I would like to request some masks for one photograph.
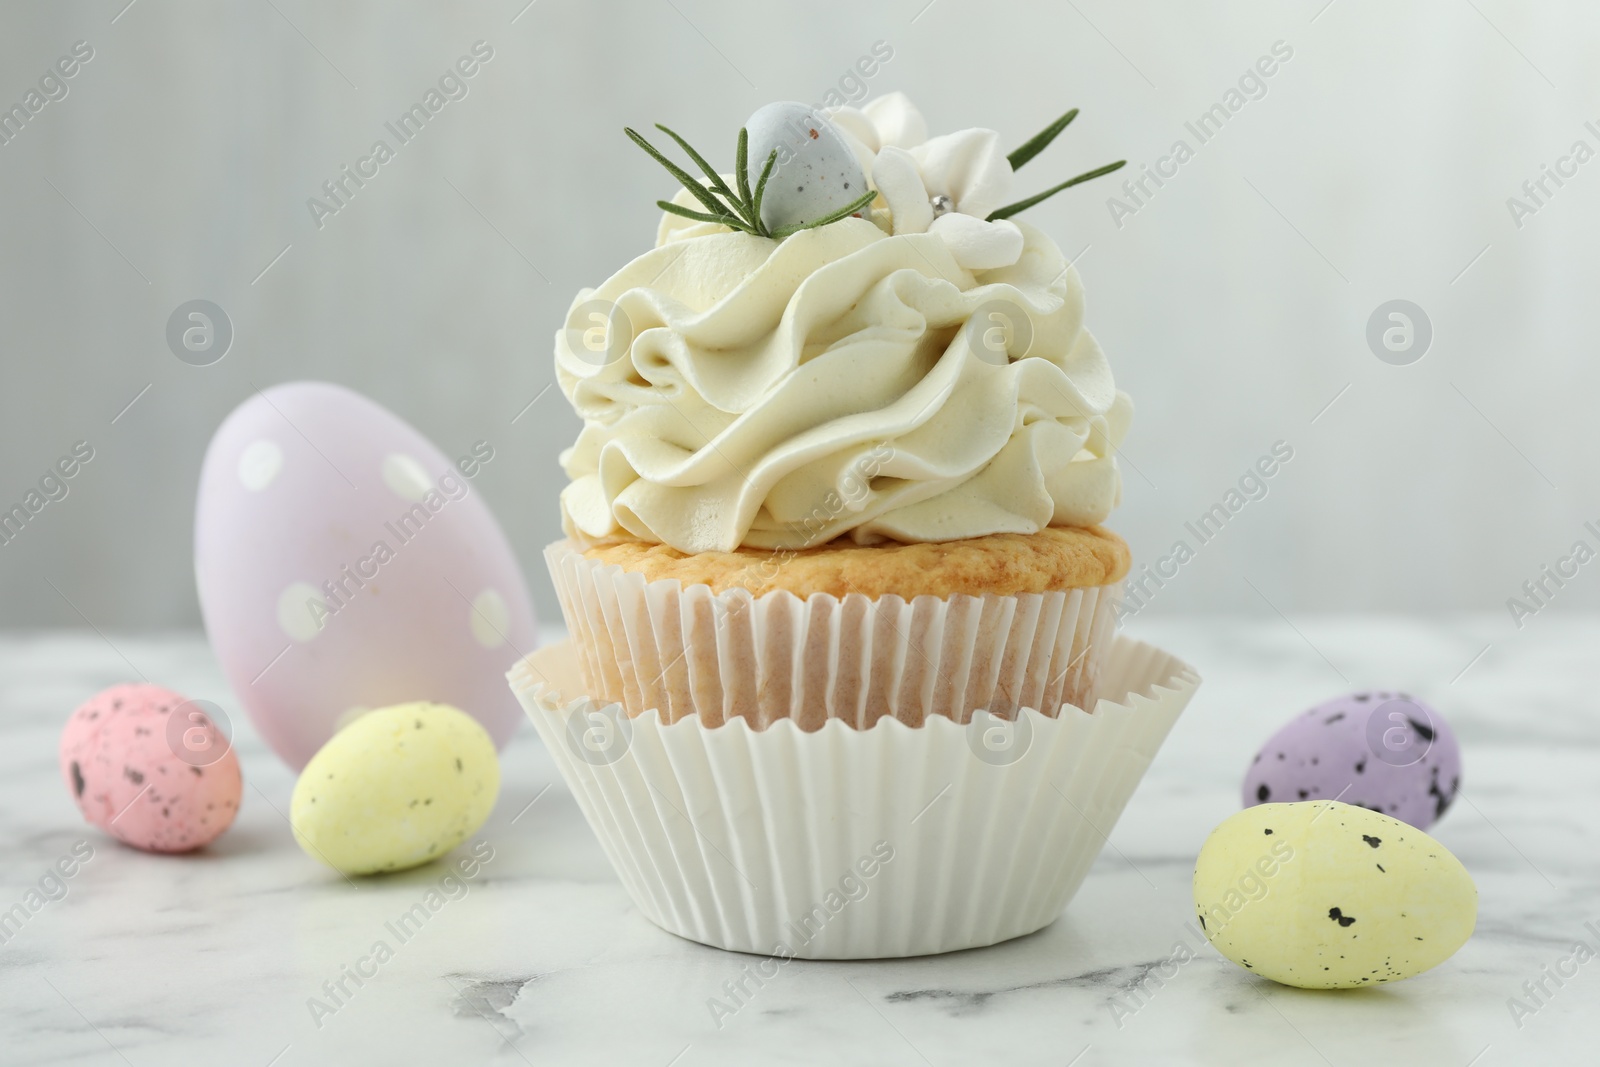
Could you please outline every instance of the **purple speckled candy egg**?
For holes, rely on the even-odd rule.
[[[1278,730],[1259,751],[1245,776],[1242,792],[1244,806],[1315,799],[1335,799],[1377,811],[1424,830],[1442,816],[1456,796],[1461,776],[1461,754],[1454,732],[1436,710],[1408,695],[1395,692],[1357,692],[1313,707]]]
[[[222,669],[263,737],[290,766],[299,769],[344,725],[370,709],[418,701],[448,704],[466,710],[502,748],[523,717],[503,678],[508,667],[536,646],[535,618],[517,560],[473,480],[495,457],[493,442],[481,439],[451,460],[408,424],[367,398],[334,384],[300,381],[267,389],[241,404],[216,431],[203,464],[196,512],[195,575],[207,633]]]

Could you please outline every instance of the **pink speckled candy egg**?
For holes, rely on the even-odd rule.
[[[76,710],[63,731],[59,752],[62,774],[86,820],[125,843],[144,850],[168,853],[186,852],[207,845],[230,827],[237,813],[242,790],[240,766],[228,738],[202,704],[155,685],[134,682],[105,689]]]
[[[452,461],[409,425],[362,395],[329,383],[299,382],[272,387],[244,402],[220,426],[207,452],[200,481],[195,530],[196,577],[205,624],[214,651],[240,702],[270,745],[297,771],[345,724],[366,710],[422,700],[451,705],[468,712],[502,748],[523,717],[503,678],[510,664],[536,647],[536,624],[519,563],[472,480],[496,457],[492,441],[478,440]]]

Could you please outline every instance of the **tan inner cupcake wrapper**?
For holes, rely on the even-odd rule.
[[[803,600],[783,590],[756,596],[741,588],[714,594],[709,586],[658,580],[585,558],[568,540],[549,545],[546,556],[587,688],[596,699],[619,702],[631,716],[658,708],[668,724],[693,715],[709,728],[740,717],[757,730],[787,717],[810,732],[832,718],[865,730],[887,715],[913,727],[936,715],[964,724],[979,708],[1009,719],[1026,707],[1054,716],[1064,704],[1091,709],[1101,661],[1113,634],[1120,585],[1014,596],[884,597],[813,595]]]

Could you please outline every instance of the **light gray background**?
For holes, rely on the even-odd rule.
[[[1020,176],[1025,191],[1113,158],[1152,163],[1278,39],[1294,57],[1136,216],[1114,225],[1102,181],[1029,212],[1078,262],[1090,299],[1089,320],[1138,410],[1125,453],[1126,502],[1111,523],[1152,561],[1280,438],[1296,456],[1153,601],[1152,612],[1495,609],[1599,519],[1595,335],[1600,160],[1591,162],[1518,230],[1505,201],[1580,138],[1600,111],[1595,7],[1490,0],[1404,5],[1348,0],[1216,5],[921,0],[752,5],[708,0],[446,4],[109,1],[80,4],[8,4],[0,13],[0,102],[9,107],[80,38],[96,56],[0,155],[0,505],[9,506],[77,439],[92,441],[97,457],[0,556],[0,626],[170,627],[198,622],[190,559],[194,491],[204,447],[219,421],[254,388],[305,377],[334,380],[373,396],[454,455],[484,437],[498,455],[477,482],[517,546],[542,615],[557,616],[538,549],[557,534],[558,453],[579,425],[554,388],[512,421],[552,381],[551,336],[572,296],[647,248],[669,180],[619,132],[663,120],[721,159],[744,117],[770,99],[818,100],[880,38],[895,50],[871,91],[906,90],[938,131],[990,125],[1017,143],[1071,104],[1084,109],[1075,127]],[[496,50],[482,74],[320,231],[305,203],[480,38]],[[166,349],[164,323],[177,304],[202,296],[225,307],[237,332],[231,353],[211,367],[188,367]],[[1410,367],[1380,363],[1363,338],[1372,309],[1395,297],[1421,304],[1434,324],[1432,350]],[[1600,604],[1600,579],[1585,570],[1556,596],[1556,610]]]

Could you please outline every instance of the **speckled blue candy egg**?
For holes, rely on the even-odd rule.
[[[868,190],[867,181],[852,149],[835,127],[813,108],[795,102],[775,102],[758,109],[746,123],[748,138],[747,167],[749,184],[753,192],[767,159],[774,150],[779,154],[762,196],[761,221],[772,231],[819,220],[851,204]]]
[[[1317,799],[1336,799],[1391,816],[1423,830],[1442,816],[1457,795],[1461,777],[1461,751],[1452,730],[1436,710],[1406,694],[1395,692],[1358,692],[1323,703],[1296,717],[1273,735],[1257,754],[1245,776],[1242,791],[1244,805]]]

